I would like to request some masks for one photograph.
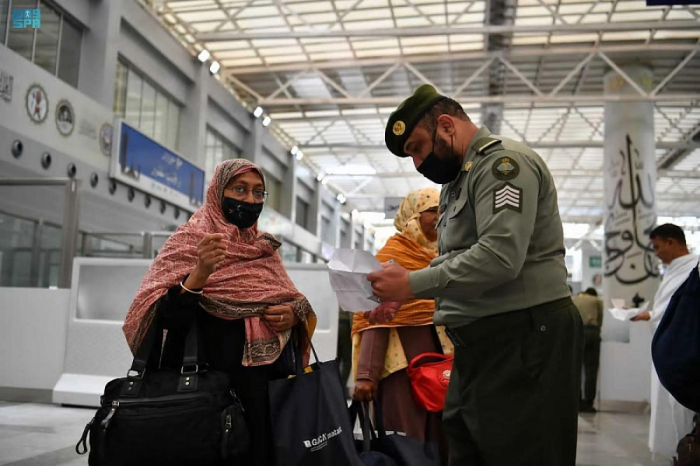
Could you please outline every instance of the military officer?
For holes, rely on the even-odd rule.
[[[409,272],[397,264],[383,264],[383,270],[369,275],[375,295],[386,302],[398,302],[413,298],[436,298],[435,324],[446,326],[455,346],[455,359],[442,420],[449,442],[450,466],[474,466],[571,466],[575,465],[582,340],[582,323],[566,282],[565,249],[555,186],[548,168],[538,154],[524,144],[493,134],[485,127],[477,128],[456,101],[439,94],[432,86],[423,85],[390,115],[384,136],[387,147],[395,156],[412,158],[417,171],[442,186],[438,223],[440,255],[426,269]],[[396,307],[386,304],[372,311],[370,318],[375,321],[388,320]]]

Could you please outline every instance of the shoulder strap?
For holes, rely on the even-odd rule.
[[[496,150],[503,149],[500,139],[491,137],[484,137],[479,139],[474,143],[473,148],[477,154],[484,156],[488,155]]]

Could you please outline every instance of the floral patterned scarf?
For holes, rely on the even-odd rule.
[[[178,285],[195,268],[197,261],[197,246],[207,233],[223,233],[227,249],[226,258],[209,278],[204,288],[199,304],[209,314],[225,320],[245,319],[246,340],[242,365],[247,366],[258,366],[272,363],[278,358],[291,335],[291,331],[279,334],[273,331],[262,318],[265,308],[275,304],[291,304],[296,314],[306,326],[310,336],[314,332],[316,317],[308,301],[296,288],[284,269],[278,250],[280,243],[272,235],[258,231],[257,224],[247,229],[240,229],[225,220],[221,206],[224,188],[234,177],[250,171],[256,171],[264,181],[263,172],[255,165],[246,159],[234,159],[219,163],[207,192],[205,204],[167,240],[145,276],[127,315],[123,328],[127,341],[133,353],[137,350],[154,318],[159,301],[171,287]]]

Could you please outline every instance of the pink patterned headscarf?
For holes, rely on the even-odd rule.
[[[315,315],[308,301],[296,288],[287,274],[277,251],[281,243],[271,235],[257,231],[257,223],[249,229],[240,229],[225,220],[221,206],[224,188],[233,178],[246,172],[255,171],[264,180],[262,170],[246,159],[234,159],[219,163],[207,192],[205,204],[167,240],[145,276],[126,317],[123,330],[132,352],[136,352],[153,320],[158,302],[170,288],[177,285],[195,268],[197,261],[197,246],[206,234],[223,233],[226,247],[226,258],[209,278],[205,286],[199,304],[207,313],[226,320],[245,318],[246,340],[242,364],[247,367],[269,364],[276,360],[290,337],[291,331],[279,334],[272,330],[262,318],[265,308],[275,304],[291,304],[297,315],[312,334],[316,320]]]

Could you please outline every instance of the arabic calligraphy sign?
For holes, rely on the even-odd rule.
[[[633,285],[658,276],[656,260],[649,236],[656,223],[655,196],[655,182],[652,171],[645,169],[645,160],[628,133],[617,156],[606,162],[606,173],[614,181],[606,192],[607,212],[605,223],[605,241],[604,250],[606,258],[604,269],[604,277],[614,277],[620,284]]]

